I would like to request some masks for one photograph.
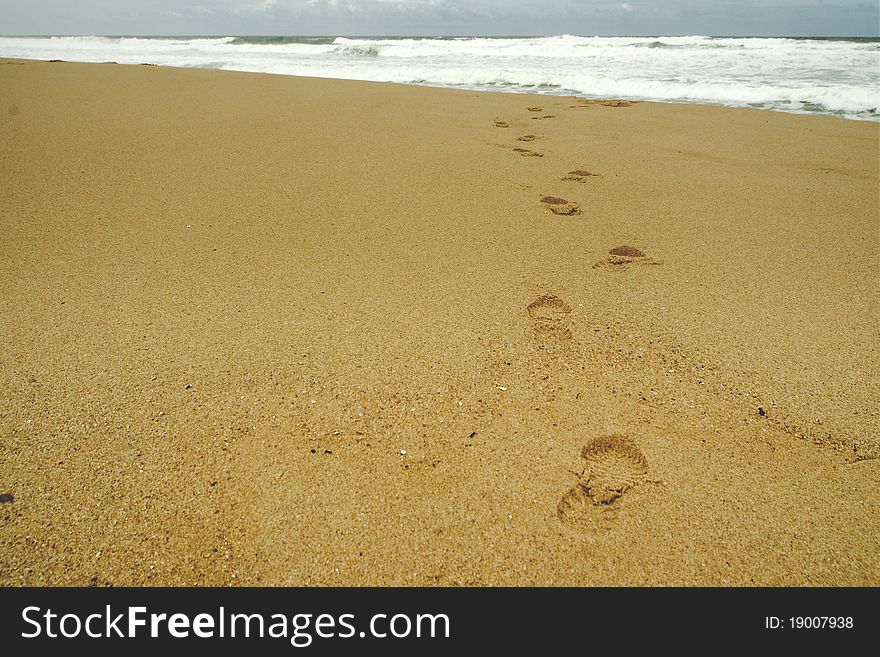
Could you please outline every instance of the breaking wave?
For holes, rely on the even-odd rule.
[[[282,74],[419,84],[486,90],[607,97],[674,102],[695,102],[754,107],[796,112],[829,114],[856,119],[880,120],[880,40],[828,38],[634,37],[589,37],[566,35],[530,38],[415,38],[265,37],[0,37],[0,56],[93,62],[148,63],[184,67],[206,67]]]

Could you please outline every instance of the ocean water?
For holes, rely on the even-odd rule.
[[[880,38],[743,38],[698,36],[678,37],[588,37],[566,35],[528,38],[493,38],[197,37],[98,37],[92,36],[0,37],[0,56],[89,62],[150,63],[182,67],[199,67],[296,75],[405,83],[484,90],[678,102],[694,102],[834,115],[852,119],[880,120]]]

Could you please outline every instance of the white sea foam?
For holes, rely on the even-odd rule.
[[[705,102],[736,106],[751,106],[790,111],[824,113],[860,119],[880,120],[880,41],[866,39],[719,38],[700,36],[678,37],[585,37],[567,35],[535,38],[415,38],[387,39],[254,37],[191,38],[179,37],[0,37],[0,56],[78,61],[108,61],[196,67],[471,88],[681,102]]]

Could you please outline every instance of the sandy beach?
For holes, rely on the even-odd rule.
[[[880,299],[879,123],[755,110],[510,94],[151,66],[0,60],[0,495],[0,585],[880,585]]]

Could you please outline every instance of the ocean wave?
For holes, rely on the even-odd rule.
[[[745,38],[701,36],[608,37],[561,35],[550,37],[516,38],[462,38],[244,37],[133,37],[107,36],[0,37],[0,56],[79,61],[112,61],[187,67],[205,67],[296,75],[410,83],[475,89],[683,102],[699,102],[828,114],[877,121],[880,102],[880,39]]]
[[[379,55],[381,50],[381,46],[373,45],[341,45],[336,47],[335,52],[341,55],[352,56],[369,56],[374,57]]]

